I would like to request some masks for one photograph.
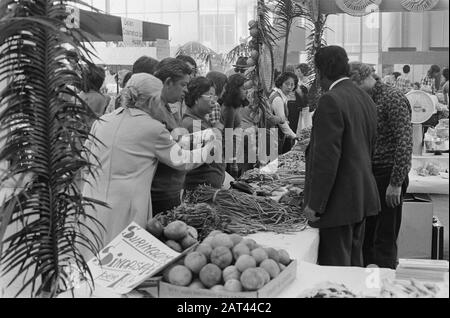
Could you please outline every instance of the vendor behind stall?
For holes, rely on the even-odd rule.
[[[217,101],[216,91],[212,81],[204,77],[198,77],[191,80],[188,86],[188,91],[185,97],[185,101],[187,108],[182,121],[182,126],[188,130],[190,134],[195,133],[197,128],[202,131],[213,128],[209,120],[206,119],[206,115],[210,114],[212,109]],[[184,186],[185,190],[193,190],[201,185],[208,185],[218,189],[222,187],[225,175],[225,167],[222,162],[221,147],[215,151],[220,151],[220,162],[212,162],[204,165],[187,173]],[[211,154],[211,159],[215,157]],[[219,144],[221,145],[221,140]]]

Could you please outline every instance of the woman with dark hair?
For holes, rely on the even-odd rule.
[[[155,59],[151,57],[146,56],[142,56],[133,64],[132,73],[135,74],[142,73],[146,73],[152,75],[154,75],[159,63],[158,60]]]
[[[220,72],[214,71],[210,71],[206,76],[206,78],[212,81],[214,85],[215,89],[216,95],[220,100],[224,93],[227,82],[227,76]],[[206,116],[206,118],[214,128],[223,129],[223,125],[221,122],[221,106],[217,101],[212,109],[211,113]]]
[[[436,87],[436,77],[440,74],[441,70],[439,66],[437,65],[432,65],[428,71],[426,76],[422,79],[421,84],[421,90],[434,95],[437,90]]]
[[[214,128],[206,118],[207,115],[210,114],[217,101],[216,91],[212,81],[204,77],[195,77],[188,85],[188,91],[185,97],[185,101],[187,108],[182,121],[182,126],[187,129],[191,133],[199,133],[195,130],[200,122],[200,131],[203,131]],[[222,163],[221,148],[217,154],[219,155],[218,162],[213,162],[202,166],[187,173],[184,185],[184,190],[193,190],[199,186],[205,184],[220,189],[223,183],[225,175],[224,165]],[[211,153],[211,158],[216,158],[215,153]]]
[[[98,66],[91,66],[87,71],[87,78],[86,85],[84,89],[80,94],[80,98],[87,103],[94,113],[99,117],[105,114],[106,109],[110,102],[111,98],[102,94],[100,90],[105,80],[105,72],[103,68]],[[91,126],[94,121],[92,119]]]
[[[297,138],[296,134],[289,125],[288,116],[289,116],[288,103],[288,97],[296,88],[296,84],[298,83],[298,79],[294,73],[285,72],[278,77],[275,82],[275,87],[272,93],[269,98],[269,102],[271,106],[272,111],[275,115],[283,120],[283,123],[278,125],[279,129],[278,136],[278,151],[280,155],[286,152],[284,146],[286,138],[293,140]]]
[[[222,98],[222,120],[224,125],[224,129],[235,129],[241,126],[241,122],[240,111],[242,107],[247,105],[247,100],[246,91],[243,84],[246,82],[246,78],[240,74],[235,74],[230,76]],[[234,158],[226,158],[227,167],[227,171],[232,177],[237,178],[239,175],[239,170],[236,158],[236,147],[234,147],[239,141],[233,142],[233,145],[229,144],[231,141],[225,139],[225,148],[233,147],[233,154]]]

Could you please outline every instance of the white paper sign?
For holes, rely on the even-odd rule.
[[[122,23],[122,27],[123,41],[127,46],[139,46],[142,44],[143,38],[143,22],[138,20],[126,18],[121,18]]]
[[[80,12],[79,8],[68,6],[66,8],[66,12],[69,14],[65,20],[66,27],[69,29],[79,29],[80,27]]]
[[[98,258],[94,258],[88,263],[95,285],[100,285],[113,291],[118,294],[127,294],[146,280],[154,275],[167,265],[178,258],[181,254],[173,250],[147,232],[147,231],[133,222],[109,244],[100,252]]]

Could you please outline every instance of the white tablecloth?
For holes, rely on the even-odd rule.
[[[340,284],[344,284],[350,290],[357,295],[362,295],[365,297],[374,297],[379,294],[381,283],[384,279],[395,279],[395,271],[390,269],[381,269],[353,267],[341,267],[321,266],[305,262],[299,262],[297,272],[297,279],[283,291],[278,297],[281,298],[295,298],[303,296],[310,290],[315,288],[319,284],[329,282]],[[448,273],[445,282],[437,284],[443,291],[440,297],[448,297]]]
[[[419,176],[412,171],[409,176],[410,181],[409,186],[407,192],[410,193],[416,193],[437,194],[449,194],[449,179],[441,176],[429,176],[425,177]]]

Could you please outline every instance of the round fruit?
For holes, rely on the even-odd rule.
[[[266,270],[269,274],[271,278],[271,279],[275,278],[279,275],[280,271],[280,268],[277,262],[276,262],[272,259],[267,259],[260,264],[260,267]]]
[[[150,220],[146,227],[147,231],[154,236],[154,237],[159,238],[162,236],[164,229],[163,225],[158,220],[154,219]]]
[[[264,268],[258,267],[259,268],[255,268],[257,269],[259,274],[260,274],[264,281],[264,285],[265,285],[270,282],[271,278],[269,274]]]
[[[278,251],[273,248],[265,248],[266,251],[270,259],[274,260],[277,263],[281,262],[280,261],[280,256],[278,252]]]
[[[225,291],[225,289],[223,285],[216,285],[210,288],[210,290],[214,292],[221,292]]]
[[[181,253],[183,250],[180,244],[172,240],[169,240],[165,242],[165,244],[174,250]]]
[[[188,287],[194,289],[205,289],[205,287],[201,281],[199,279],[195,279]]]
[[[248,268],[243,272],[241,276],[240,281],[245,290],[252,291],[256,291],[263,287],[265,283],[264,279],[259,271],[255,268]]]
[[[185,257],[184,261],[184,265],[191,270],[194,274],[198,274],[203,267],[207,264],[207,259],[205,255],[199,252],[191,252]]]
[[[227,267],[232,264],[233,260],[233,256],[231,252],[228,248],[221,246],[214,248],[213,250],[210,257],[212,263],[218,266],[222,269],[226,268]]]
[[[220,283],[222,279],[222,272],[220,268],[217,265],[213,264],[206,264],[201,270],[199,274],[199,277],[202,283],[208,288],[210,288]]]
[[[266,251],[262,248],[257,248],[251,251],[251,256],[255,259],[257,264],[259,265],[261,263],[265,260],[268,259],[268,255]]]
[[[287,251],[280,249],[279,251],[278,249],[279,257],[279,262],[284,265],[287,266],[291,262],[290,257]]]
[[[218,234],[212,238],[211,246],[213,249],[220,246],[226,247],[230,249],[234,246],[233,242],[229,236],[230,235],[225,234],[221,233],[223,234]]]
[[[180,221],[174,221],[166,226],[164,229],[164,236],[168,239],[177,241],[183,239],[187,234],[187,226],[184,222]]]
[[[214,237],[219,234],[223,234],[223,232],[219,230],[214,230],[208,234],[208,237]]]
[[[235,266],[240,272],[244,272],[246,269],[250,268],[254,268],[256,267],[256,263],[255,259],[251,256],[247,255],[241,255],[236,262]]]
[[[252,239],[245,239],[240,243],[243,243],[247,245],[250,250],[252,250],[256,248],[257,246],[257,242]]]
[[[195,228],[191,226],[187,226],[187,228],[188,234],[197,240],[198,238],[198,232]]]
[[[205,244],[211,246],[213,238],[214,237],[210,237],[210,236],[206,238],[202,241],[203,242],[200,244]]]
[[[186,267],[181,265],[177,265],[170,270],[168,275],[169,283],[174,285],[181,286],[187,286],[191,283],[192,279],[192,272]]]
[[[248,66],[252,66],[256,65],[256,61],[252,58],[248,58],[247,60],[247,64]]]
[[[253,38],[257,38],[259,34],[259,31],[257,27],[253,27],[255,28],[250,29],[250,34]]]
[[[196,248],[196,251],[203,254],[206,258],[208,261],[210,258],[210,256],[212,251],[212,247],[210,245],[203,243]]]
[[[252,21],[251,19],[248,23],[249,28],[250,27],[254,26],[257,22],[256,21],[252,19]]]
[[[231,234],[230,237],[235,245],[236,245],[242,241],[242,237],[236,234]],[[251,80],[249,80],[244,83],[244,89],[246,89],[248,90],[253,88],[254,86],[254,82]]]
[[[242,285],[240,281],[235,279],[231,279],[226,282],[224,286],[225,290],[231,292],[241,292],[242,290]]]
[[[224,283],[231,279],[239,280],[241,275],[241,274],[236,267],[236,266],[231,265],[231,266],[226,267],[223,271],[222,275]]]
[[[183,250],[185,250],[190,247],[196,244],[198,240],[188,234],[183,238],[181,242],[181,247],[182,245]]]
[[[243,244],[244,243],[240,243],[234,247],[233,250],[233,255],[236,260],[241,256],[244,255],[250,255],[250,250],[247,245]]]
[[[259,52],[256,50],[252,50],[251,55],[251,57],[255,60],[257,60],[259,56]]]

